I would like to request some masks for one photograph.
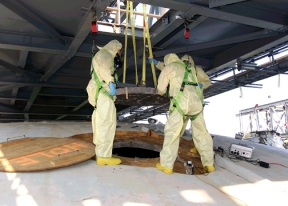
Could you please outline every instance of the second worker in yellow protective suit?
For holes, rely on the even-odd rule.
[[[193,60],[192,57],[186,54],[180,59],[185,63],[185,64],[192,68],[193,67],[195,68],[195,72],[198,83],[201,90],[201,94],[203,97],[203,90],[207,88],[212,85],[208,75],[205,73],[201,67],[195,65]],[[196,148],[196,146],[189,151],[195,154],[199,154]],[[183,132],[182,130],[181,136],[182,136],[185,130],[187,124],[189,120],[187,118],[186,122],[187,120],[186,125],[184,122]],[[203,110],[202,113],[199,114],[199,116],[201,115],[202,117],[200,118],[203,118]],[[205,128],[206,126],[205,122],[204,120]],[[193,133],[192,136],[193,138]]]
[[[116,165],[121,163],[121,159],[112,157],[112,150],[113,144],[116,128],[116,110],[114,102],[116,98],[116,92],[115,79],[113,75],[115,72],[114,58],[118,52],[119,54],[123,45],[118,40],[112,40],[107,44],[103,47],[98,47],[99,51],[94,55],[92,59],[91,74],[92,77],[86,89],[88,94],[88,100],[90,104],[94,107],[94,111],[92,115],[93,142],[96,146],[95,150],[96,156],[96,163],[99,165]]]
[[[190,55],[185,54],[181,59],[185,64],[192,68],[193,67],[194,67],[197,80],[199,86],[201,91],[201,96],[203,96],[203,90],[207,88],[212,85],[208,75],[207,75],[201,67],[195,65],[193,59]],[[150,64],[153,61],[157,69],[162,70],[165,66],[163,62],[155,60],[156,59],[150,58],[149,59]],[[181,136],[184,134],[189,118],[186,118],[181,131]],[[195,154],[199,154],[195,146],[194,148],[190,149],[190,152]],[[201,116],[203,116],[203,112],[198,115]],[[205,120],[204,123],[205,125]],[[193,138],[193,133],[192,136]],[[202,118],[204,117],[200,117]]]
[[[165,66],[162,70],[158,80],[158,94],[162,95],[166,93],[167,87],[169,84],[169,94],[171,98],[170,113],[164,129],[164,135],[165,137],[162,150],[160,153],[160,162],[156,166],[158,169],[163,171],[168,174],[172,174],[174,163],[178,155],[179,142],[181,135],[181,131],[187,119],[192,119],[191,124],[194,143],[200,154],[202,163],[204,168],[207,172],[214,172],[213,145],[212,138],[206,129],[205,122],[201,114],[203,109],[201,92],[196,78],[194,64],[192,68],[186,67],[185,63],[179,59],[177,55],[172,53],[165,56],[164,61]]]

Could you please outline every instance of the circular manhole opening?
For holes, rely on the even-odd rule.
[[[112,150],[113,155],[121,156],[124,157],[133,158],[137,157],[138,158],[159,158],[160,154],[161,148],[160,146],[142,142],[126,141],[122,141],[120,142],[115,142],[113,146],[113,152]]]
[[[159,152],[154,151],[140,148],[126,147],[122,147],[120,148],[114,148],[112,152],[113,154],[114,155],[131,158],[136,158],[134,157],[141,158],[158,158],[159,156]]]

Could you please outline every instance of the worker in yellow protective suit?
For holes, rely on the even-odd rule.
[[[91,72],[91,79],[86,89],[88,94],[88,100],[90,104],[94,107],[94,111],[92,115],[93,142],[96,146],[95,150],[96,156],[96,163],[99,165],[116,165],[121,163],[121,159],[112,157],[112,150],[113,144],[116,128],[116,110],[114,102],[116,99],[116,81],[113,75],[115,71],[114,59],[117,53],[120,54],[121,49],[123,45],[117,40],[112,40],[107,44],[103,47],[98,47],[99,51],[94,55],[92,59]]]
[[[165,137],[162,150],[160,153],[160,163],[155,164],[158,169],[168,174],[172,174],[174,163],[178,155],[178,151],[182,128],[185,123],[187,118],[192,120],[191,123],[194,143],[200,154],[202,163],[206,172],[213,172],[215,169],[213,163],[214,163],[213,156],[213,143],[210,135],[206,129],[204,120],[202,115],[200,115],[203,109],[203,102],[200,89],[195,74],[195,68],[186,66],[184,62],[179,59],[177,55],[172,53],[165,56],[164,61],[165,66],[162,70],[158,80],[158,94],[163,95],[166,93],[167,87],[170,84],[169,93],[171,100],[169,117],[164,128],[164,135]]]
[[[201,67],[195,65],[193,60],[192,57],[186,54],[180,59],[185,63],[185,64],[195,68],[196,76],[199,86],[201,90],[201,94],[203,97],[203,90],[207,88],[212,85],[211,80],[210,80],[208,75],[205,73]],[[190,151],[190,152],[195,154],[199,154],[196,148],[197,147],[193,147]],[[181,136],[182,136],[185,130],[186,126],[188,122],[188,118],[186,124],[184,124],[183,130],[181,134]],[[199,114],[200,118],[203,118],[203,110],[202,113]],[[205,127],[206,129],[206,125],[204,120]],[[193,133],[192,136],[193,138]]]
[[[195,65],[192,57],[186,54],[180,59],[184,62],[184,63],[190,67],[194,67],[195,69],[195,70],[197,81],[201,91],[201,95],[203,96],[203,90],[207,88],[212,85],[208,75],[207,75],[201,67]],[[153,61],[156,66],[159,70],[162,70],[164,67],[165,66],[163,62],[155,60],[156,59],[150,58],[149,59],[150,64]],[[189,118],[186,118],[181,131],[181,136],[184,134]],[[194,147],[189,151],[192,153],[200,155],[199,154],[197,150],[196,147]],[[203,112],[199,114],[200,118],[203,118]],[[205,120],[204,123],[205,125]],[[192,136],[193,138],[193,133]],[[205,126],[206,128],[206,125]]]

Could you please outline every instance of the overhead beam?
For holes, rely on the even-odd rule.
[[[123,25],[110,23],[101,21],[99,21],[97,22],[98,26],[98,34],[102,34],[107,33],[108,36],[110,34],[111,36],[116,35],[118,36],[122,34],[124,38],[125,32],[125,28]],[[135,26],[134,28],[135,34],[134,32],[135,37],[143,38],[143,28],[141,27]],[[132,30],[131,26],[128,26],[127,32],[128,36],[132,36]]]
[[[28,55],[29,51],[20,51],[20,53],[18,63],[18,67],[24,69],[26,64],[26,62]]]
[[[9,123],[14,121],[19,122],[19,121],[23,121],[23,118],[11,118],[1,117],[0,120],[0,122],[9,122]]]
[[[204,90],[204,94],[205,98],[211,97],[239,87],[239,86],[243,86],[251,84],[257,81],[259,81],[275,75],[274,75],[270,73],[254,71],[249,71],[251,72],[247,72],[239,73],[237,76],[237,82],[235,82],[233,77],[226,78],[224,83],[217,83]],[[286,62],[282,62],[278,65],[279,69],[280,72],[283,73],[288,71],[288,65],[287,60]]]
[[[2,86],[0,84],[0,92],[11,90],[12,90],[16,88],[18,89],[18,87],[14,85],[10,85]]]
[[[164,5],[168,8],[179,11],[185,12],[187,15],[192,14],[196,14],[212,18],[219,19],[225,21],[246,25],[267,29],[278,31],[282,31],[288,29],[286,25],[270,22],[259,19],[234,14],[217,10],[194,4],[180,2],[175,0],[159,0],[155,1],[147,0],[132,0],[135,2],[146,4],[148,4],[161,7]]]
[[[254,55],[256,55],[269,49],[276,46],[288,41],[288,35],[281,34],[281,35],[275,37],[271,37],[263,39],[255,40],[252,45],[250,42],[247,42],[240,44],[228,49],[225,51],[213,57],[213,64],[212,69],[206,72],[209,75],[215,72],[219,71],[228,67],[234,66],[237,61],[237,59],[242,60],[246,59]]]
[[[17,87],[18,88],[13,88],[12,93],[12,97],[14,98],[10,100],[10,104],[12,105],[16,104],[15,103],[16,98],[15,98],[17,95],[19,88]]]
[[[87,116],[91,116],[91,114],[90,113],[85,114],[81,113],[48,113],[42,112],[44,113],[34,112],[22,112],[15,110],[6,110],[5,108],[5,111],[1,111],[1,107],[0,109],[0,114],[9,115],[27,115],[25,114],[32,115],[38,115],[42,116],[40,115],[47,116],[60,116],[64,115],[69,116],[74,116],[78,117],[85,116],[85,117]]]
[[[28,121],[29,119],[29,114],[25,113],[24,115],[25,121]]]
[[[43,104],[33,103],[33,106],[42,107],[62,107],[66,108],[71,107],[73,108],[78,107],[74,105],[60,104],[55,105],[57,104],[47,104],[49,103]]]
[[[73,85],[52,83],[38,82],[29,82],[11,81],[0,81],[0,86],[2,85],[6,85],[13,84],[13,86],[11,86],[11,89],[16,87],[34,86],[47,87],[57,88],[78,89],[86,89],[84,88],[88,85],[85,83],[82,85]]]
[[[46,53],[57,54],[64,54],[65,50],[69,49],[68,48],[68,45],[63,46],[51,39],[51,38],[43,36],[36,36],[18,33],[0,32],[0,48],[7,49],[18,50],[36,52]],[[66,37],[68,41],[72,41],[73,39]]]
[[[120,16],[121,14],[120,20],[121,24],[126,18],[126,13],[121,13]],[[138,3],[134,3],[133,1],[133,11],[138,5]]]
[[[106,10],[109,11],[120,11],[121,13],[125,13],[126,15],[126,9],[119,9],[115,7],[107,7]],[[157,18],[161,18],[161,15],[155,14],[151,14],[153,13],[149,12],[145,15],[148,17]],[[144,13],[143,12],[133,11],[133,15],[135,16],[136,15],[144,16]],[[135,8],[134,5],[133,7]]]
[[[88,96],[86,90],[81,89],[75,90],[77,89],[68,89],[50,88],[44,88],[40,91],[42,92],[37,95],[46,96],[52,96],[56,97],[60,96],[65,97],[85,98],[89,97]]]
[[[0,3],[27,21],[32,24],[36,27],[41,30],[49,36],[54,40],[63,45],[65,44],[65,39],[51,26],[42,18],[38,15],[37,16],[36,12],[29,8],[24,4],[20,1],[2,0],[0,0]]]
[[[186,53],[203,49],[216,47],[221,46],[238,43],[258,39],[265,38],[277,35],[279,34],[278,32],[264,29],[263,31],[242,35],[235,37],[223,39],[212,41],[194,44],[190,46],[181,47],[166,49],[159,50],[152,52],[157,56],[164,56],[164,55],[172,52],[175,53]]]
[[[152,46],[156,45],[159,42],[167,36],[173,31],[178,28],[178,27],[184,23],[184,20],[182,19],[178,19],[176,18],[177,14],[178,16],[182,14],[182,12],[175,11],[171,11],[171,10],[167,12],[164,17],[169,19],[169,23],[167,25],[163,25],[162,21],[158,21],[150,28],[151,42]]]
[[[183,37],[183,30],[185,29],[182,30],[175,34],[165,41],[160,45],[159,46],[159,47],[164,48],[166,48],[174,42],[180,38]],[[195,21],[194,21],[188,25],[189,30],[191,30],[199,25],[207,19],[209,17],[201,16]]]
[[[66,43],[66,45],[62,46],[57,43],[51,39],[47,37],[43,36],[36,36],[24,34],[19,34],[3,32],[0,32],[0,48],[5,49],[27,51],[43,53],[54,54],[61,54],[62,56],[66,54],[69,47],[71,43]],[[78,56],[91,58],[91,51],[92,43],[87,43],[83,42],[74,56]],[[115,34],[103,32],[99,31],[98,33],[101,35],[111,36],[111,40]],[[98,40],[94,43],[99,46],[103,46],[108,42],[101,42]],[[71,42],[75,39],[70,37],[65,37],[67,40],[67,42]],[[104,24],[105,30],[112,29],[112,27]],[[137,33],[144,33],[139,29]],[[99,26],[99,30],[103,26]],[[141,34],[140,38],[144,35]]]
[[[209,8],[211,8],[223,6],[227,5],[241,2],[245,1],[247,0],[216,0],[218,1],[213,0],[209,0]]]
[[[81,45],[84,41],[91,30],[91,21],[92,23],[94,13],[90,11],[95,5],[95,9],[99,9],[100,6],[101,8],[106,5],[105,9],[109,5],[109,1],[99,1],[93,0],[93,2],[92,3],[81,23],[77,33],[75,37],[69,47],[67,51],[64,55],[61,54],[56,56],[45,68],[46,69],[46,73],[42,76],[41,81],[46,81],[56,72],[70,59],[74,56]],[[106,9],[102,10],[100,8],[100,11],[104,11]]]
[[[5,60],[0,59],[0,65],[7,69],[12,71],[13,72],[18,73],[29,78],[32,78],[30,74],[22,69],[9,63],[10,62],[3,61]]]
[[[29,111],[32,105],[36,98],[42,87],[39,86],[35,86],[33,89],[33,90],[29,99],[24,109],[25,112]]]
[[[37,95],[41,96],[45,96],[56,97],[60,97],[75,98],[88,98],[88,96],[86,95],[74,95],[70,94],[72,95],[68,94],[62,94],[64,95],[58,94],[51,94],[53,93],[49,94],[44,94],[40,93]]]
[[[88,103],[88,100],[84,100],[82,103],[72,110],[72,112],[74,112],[78,110],[84,106]],[[62,115],[56,118],[56,120],[58,120],[62,119],[68,115]]]
[[[26,64],[26,62],[28,55],[29,51],[20,51],[20,53],[18,63],[18,67],[22,69],[24,69]],[[16,88],[14,88],[12,92],[12,96],[15,97],[16,97],[19,89],[18,87]],[[12,100],[11,98],[10,104],[13,105],[15,104],[15,98],[13,98]]]
[[[15,97],[11,96],[5,96],[7,95],[3,96],[0,95],[0,100],[15,100],[28,101],[28,98]]]

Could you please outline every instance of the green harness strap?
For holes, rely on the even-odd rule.
[[[92,62],[91,66],[92,64],[92,69],[91,74],[91,76],[93,72],[93,76],[97,86],[96,91],[96,96],[95,100],[96,100],[95,102],[97,103],[98,98],[100,91],[104,93],[103,94],[107,95],[109,98],[113,100],[113,96],[112,96],[102,87],[105,82],[103,81],[100,82],[100,81],[94,69],[93,64]],[[93,108],[96,109],[96,106]],[[93,56],[92,57],[93,59]]]
[[[185,67],[185,72],[182,84],[179,92],[176,98],[171,98],[171,102],[174,104],[170,107],[169,113],[171,114],[175,109],[176,108],[178,112],[182,115],[183,119],[185,116],[189,116],[189,115],[185,115],[179,105],[179,102],[182,96],[184,88],[187,85],[195,86],[196,90],[197,93],[202,103],[203,103],[203,95],[201,95],[200,87],[198,85],[197,81],[196,81],[192,72],[191,68],[187,67],[189,66],[179,62],[176,63],[178,63]],[[190,116],[190,120],[192,121],[196,119],[199,114],[203,111],[203,107],[202,109],[198,114],[191,116]],[[189,73],[190,75],[191,73],[192,81],[193,82],[189,82],[187,81]]]

